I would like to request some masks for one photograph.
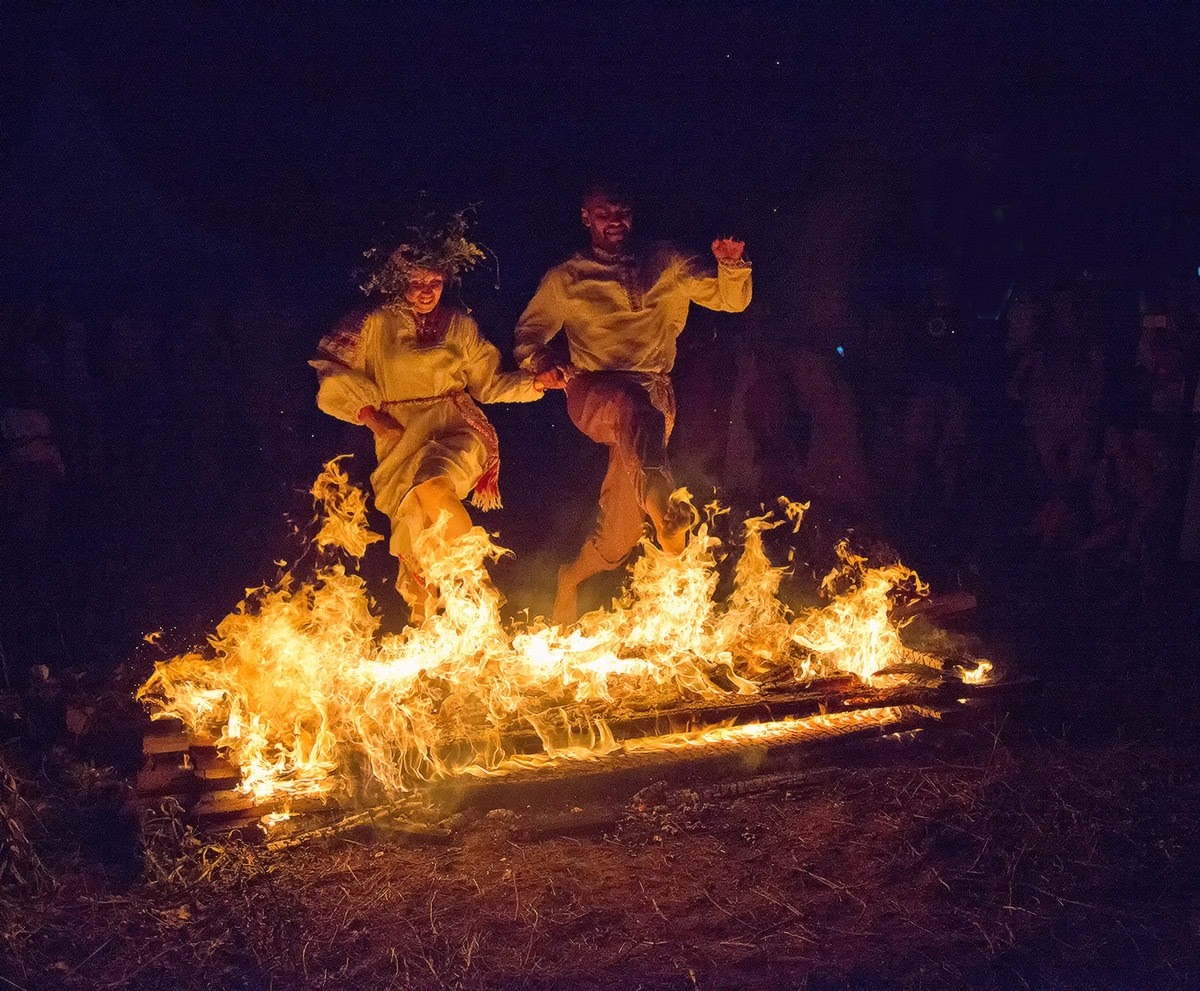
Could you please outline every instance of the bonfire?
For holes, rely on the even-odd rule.
[[[749,700],[834,676],[866,685],[896,684],[941,668],[941,662],[903,646],[896,609],[928,594],[928,587],[904,564],[872,565],[844,540],[836,547],[838,563],[822,582],[822,604],[793,612],[778,595],[787,569],[768,558],[763,535],[780,526],[799,532],[807,505],[780,499],[778,510],[746,519],[730,595],[718,602],[720,542],[712,534],[717,505],[692,513],[695,522],[684,554],[674,558],[646,541],[613,607],[589,613],[568,629],[537,619],[502,620],[500,595],[488,578],[487,563],[506,553],[479,526],[449,546],[436,528],[423,536],[438,602],[422,625],[380,636],[380,616],[354,564],[377,537],[368,528],[365,499],[334,458],[311,489],[319,509],[315,574],[286,574],[276,584],[253,589],[208,639],[207,647],[160,662],[137,694],[155,718],[180,720],[192,738],[211,740],[240,772],[239,790],[257,801],[323,796],[347,803],[397,799],[429,784],[467,775],[500,776],[536,766],[602,759],[616,752],[706,747],[730,738],[767,739],[794,731],[794,718],[664,729],[654,714]],[[900,718],[895,706],[809,718],[893,721]],[[514,738],[536,734],[537,748],[515,746]],[[965,676],[977,680],[987,673],[982,661]],[[614,733],[615,722],[637,731]]]

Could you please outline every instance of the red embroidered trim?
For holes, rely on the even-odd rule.
[[[361,308],[349,312],[341,319],[331,332],[322,338],[318,345],[318,357],[349,367],[354,367],[363,345],[362,329],[369,311]]]
[[[490,422],[478,407],[465,392],[456,392],[451,395],[457,408],[469,425],[481,435],[488,457],[483,471],[474,486],[471,501],[473,505],[484,511],[501,508],[502,504],[499,488],[499,478],[500,464],[498,435]]]
[[[414,322],[416,343],[421,346],[428,346],[439,343],[444,339],[449,327],[451,316],[451,308],[438,305],[431,313],[424,315],[412,314]]]

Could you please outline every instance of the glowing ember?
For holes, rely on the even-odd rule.
[[[777,597],[784,569],[770,564],[762,534],[784,522],[770,514],[746,520],[743,551],[735,567],[733,592],[723,604],[713,600],[719,577],[709,525],[718,509],[710,506],[681,557],[669,557],[648,543],[634,565],[626,589],[611,610],[588,613],[571,629],[552,628],[540,620],[509,626],[500,619],[501,597],[488,580],[485,563],[504,553],[478,526],[448,546],[438,526],[424,535],[419,550],[439,599],[424,625],[381,638],[364,581],[340,563],[326,563],[309,582],[286,575],[277,586],[254,589],[209,639],[208,649],[161,662],[137,694],[158,718],[178,716],[195,735],[212,737],[242,772],[242,790],[259,798],[339,793],[399,794],[422,782],[460,773],[491,773],[523,763],[502,749],[501,734],[526,725],[538,732],[546,760],[598,755],[619,747],[600,715],[604,712],[651,712],[670,705],[754,694],[766,678],[799,682],[843,670],[865,679],[901,660],[903,648],[888,611],[897,592],[924,596],[927,587],[903,564],[873,569],[844,542],[838,548],[839,563],[821,585],[830,602],[794,615]],[[367,530],[364,496],[350,484],[334,459],[312,488],[323,510],[318,543],[358,557],[377,536]],[[723,734],[770,734],[770,723],[620,743],[621,748],[709,745]],[[783,514],[797,529],[806,506],[783,501]],[[966,680],[985,677],[984,662]]]

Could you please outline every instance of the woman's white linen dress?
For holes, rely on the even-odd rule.
[[[542,398],[529,372],[501,372],[499,351],[482,337],[472,316],[442,305],[426,316],[417,315],[408,309],[379,308],[361,318],[354,316],[320,342],[317,358],[309,362],[319,373],[318,407],[346,422],[357,423],[360,410],[369,405],[386,411],[404,428],[401,437],[375,437],[377,466],[371,477],[377,507],[391,519],[390,550],[401,562],[398,587],[410,602],[421,586],[420,567],[413,559],[413,542],[423,523],[415,499],[407,498],[413,487],[438,476],[448,479],[461,500],[475,489],[474,503],[485,510],[499,505],[498,476],[499,462],[495,432],[475,402],[527,402]]]

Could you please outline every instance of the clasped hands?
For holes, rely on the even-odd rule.
[[[570,378],[574,375],[576,370],[573,365],[559,365],[555,364],[545,368],[533,376],[533,387],[540,392],[557,389],[565,389]]]

